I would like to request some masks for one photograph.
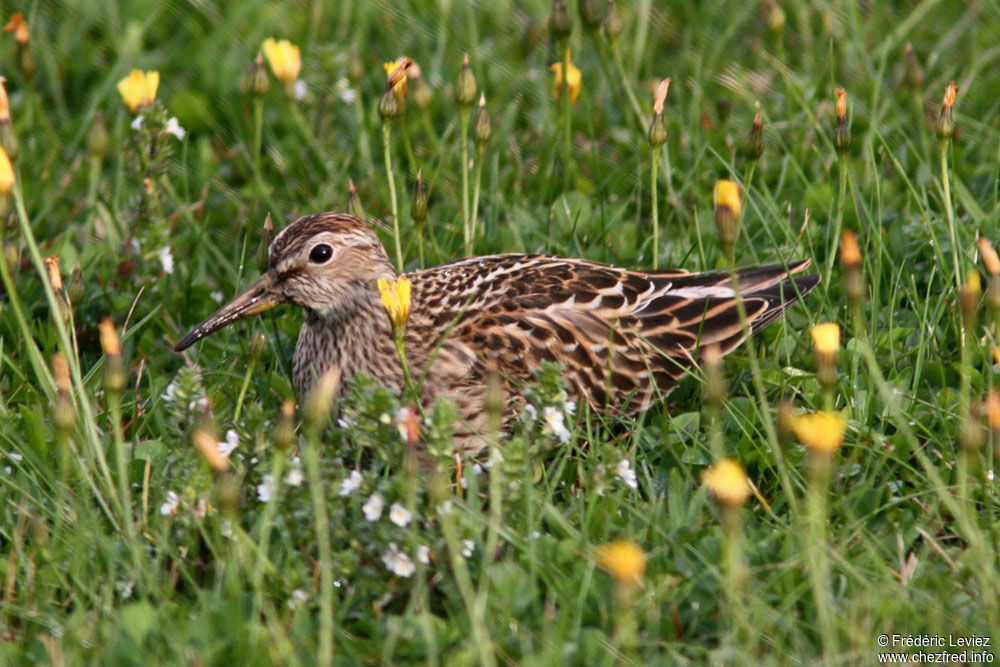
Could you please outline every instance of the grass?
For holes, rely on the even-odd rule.
[[[0,662],[313,663],[472,663],[875,662],[882,634],[987,637],[1000,625],[998,431],[989,429],[987,392],[998,385],[998,313],[966,283],[979,272],[977,236],[1000,241],[999,11],[990,3],[782,3],[782,10],[738,1],[621,4],[618,38],[584,26],[571,2],[572,33],[563,42],[547,37],[550,3],[277,3],[254,0],[239,3],[31,2],[22,5],[31,36],[27,51],[0,33],[0,50],[19,150],[5,223],[0,345]],[[469,127],[453,96],[464,53],[489,106],[491,137],[475,158],[474,253],[527,251],[579,256],[629,267],[660,265],[699,270],[728,264],[713,230],[712,191],[717,178],[740,181],[744,211],[735,264],[812,259],[824,281],[785,318],[725,359],[726,394],[705,403],[700,371],[637,421],[568,410],[551,367],[526,392],[541,418],[525,417],[483,460],[457,465],[450,449],[451,406],[436,405],[419,432],[433,466],[422,465],[399,432],[397,397],[358,381],[335,427],[320,406],[285,417],[280,406],[293,396],[286,370],[302,314],[290,308],[221,331],[181,356],[170,350],[179,337],[255,277],[265,216],[280,228],[302,213],[348,209],[348,179],[389,249],[398,239],[407,269],[461,257],[468,223],[468,169],[459,156]],[[806,412],[833,407],[848,420],[845,445],[828,460],[812,455],[774,423],[783,400]],[[259,99],[247,87],[260,43],[273,35],[301,46],[305,97],[298,101],[274,80]],[[401,54],[418,62],[433,95],[426,109],[412,103],[384,135],[377,109],[389,62]],[[723,456],[739,460],[757,489],[744,508],[719,505],[701,484],[704,471]],[[137,131],[114,86],[133,68],[160,71],[158,99]],[[819,383],[807,328],[828,320],[841,324],[843,342],[832,387]],[[840,227],[858,233],[866,291],[860,304],[849,306],[837,250]],[[615,580],[598,562],[596,547],[622,540],[638,545],[646,557],[642,578]],[[647,133],[656,82],[673,78],[663,115],[667,138],[653,171]],[[577,102],[553,99],[551,66],[567,54],[583,75]],[[958,84],[954,141],[940,144],[933,128],[946,84]],[[836,87],[846,89],[853,143],[839,158],[834,145]],[[764,123],[765,152],[752,163],[741,150],[759,101]],[[427,219],[419,236],[409,206],[418,170],[430,194]],[[214,469],[193,443],[225,440],[237,448]],[[103,353],[97,325],[109,316],[121,341],[120,356]],[[42,258],[58,256],[64,288],[53,287]],[[187,131],[182,141],[158,131],[171,116]],[[67,371],[52,370],[57,351]]]

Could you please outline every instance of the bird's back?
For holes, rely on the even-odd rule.
[[[599,410],[631,412],[645,408],[672,389],[695,362],[700,347],[715,344],[725,354],[746,338],[731,272],[690,273],[678,270],[631,271],[589,261],[536,255],[497,255],[467,259],[408,274],[413,284],[413,311],[410,334],[418,346],[430,350],[458,346],[475,356],[474,375],[492,366],[510,383],[527,381],[543,359],[561,364],[572,393]],[[736,276],[750,334],[772,321],[818,283],[818,275],[792,276],[809,266],[808,260],[788,265],[772,265],[737,271]]]

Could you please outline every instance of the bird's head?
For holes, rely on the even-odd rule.
[[[383,246],[372,229],[359,219],[348,214],[324,213],[301,218],[281,231],[270,244],[268,255],[268,270],[256,282],[193,329],[174,347],[179,352],[202,338],[235,321],[262,312],[282,303],[291,302],[327,317],[377,298],[376,281],[380,278],[394,279],[396,275]]]

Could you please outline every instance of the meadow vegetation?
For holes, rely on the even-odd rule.
[[[994,2],[604,1],[185,2],[38,0],[4,6],[0,61],[8,99],[0,98],[2,238],[0,324],[0,663],[337,663],[527,664],[875,662],[879,635],[986,637],[1000,625],[1000,489],[994,475],[1000,442],[1000,261],[990,243],[1000,242],[1000,10]],[[526,252],[582,257],[627,267],[707,269],[810,258],[822,282],[804,301],[724,360],[712,355],[663,402],[635,420],[599,416],[568,401],[556,367],[544,367],[525,394],[531,408],[477,460],[458,461],[450,444],[454,407],[442,402],[424,414],[362,377],[333,413],[322,395],[295,398],[287,370],[302,314],[290,306],[225,329],[180,355],[171,349],[184,333],[258,276],[268,237],[300,215],[330,210],[363,214],[379,232],[392,259],[409,270],[475,254]]]

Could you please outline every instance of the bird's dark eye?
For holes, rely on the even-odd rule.
[[[312,248],[310,255],[311,262],[318,264],[322,264],[328,261],[333,256],[333,250],[329,244],[319,244]]]

